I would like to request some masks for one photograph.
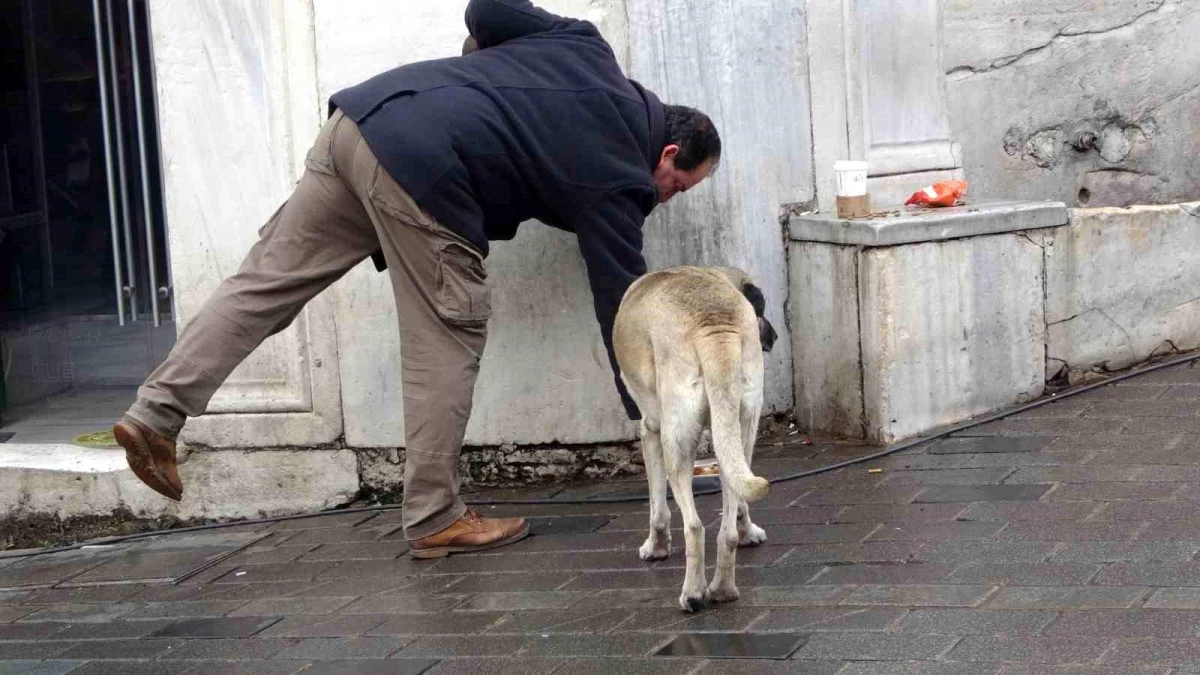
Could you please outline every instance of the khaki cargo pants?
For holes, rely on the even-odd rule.
[[[381,247],[388,265],[399,319],[406,449],[403,514],[406,537],[413,540],[441,531],[463,515],[466,508],[458,496],[458,461],[486,335],[490,306],[483,258],[473,246],[426,214],[380,164],[361,136],[356,124],[338,111],[325,124],[307,158],[307,169],[294,192],[264,227],[237,274],[225,281],[183,330],[165,362],[145,382],[127,415],[169,438],[176,438],[187,417],[201,416],[216,390],[242,361],[268,337],[286,328],[309,300]]]

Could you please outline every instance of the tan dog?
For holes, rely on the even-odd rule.
[[[730,268],[676,267],[650,273],[638,279],[624,295],[613,329],[614,348],[625,385],[642,412],[641,437],[650,495],[650,533],[638,554],[644,560],[661,560],[670,554],[670,512],[665,501],[668,478],[684,522],[687,565],[679,607],[690,613],[704,606],[706,600],[725,602],[739,598],[733,572],[737,545],[757,545],[766,540],[766,533],[750,520],[747,502],[761,499],[770,490],[768,480],[753,475],[750,468],[763,396],[763,350],[770,351],[776,333],[763,316],[763,295],[744,272]],[[694,458],[699,439],[706,427],[710,427],[721,477],[723,504],[715,577],[705,593],[704,528],[695,507],[692,491]]]

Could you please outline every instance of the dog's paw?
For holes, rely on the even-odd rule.
[[[708,588],[707,596],[708,600],[713,603],[723,603],[735,601],[740,597],[740,593],[736,585],[732,584],[717,585],[715,581]]]
[[[670,541],[659,541],[652,537],[647,539],[639,549],[639,557],[644,561],[653,561],[662,560],[668,558],[670,554]]]
[[[680,606],[683,612],[694,613],[703,610],[706,606],[706,600],[703,595],[691,594],[684,592],[680,597]]]
[[[760,527],[752,523],[748,530],[739,529],[739,546],[746,547],[758,546],[767,541],[767,536],[764,530]]]

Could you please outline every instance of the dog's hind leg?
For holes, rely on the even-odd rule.
[[[666,559],[670,553],[671,538],[670,527],[671,515],[666,498],[667,482],[659,431],[650,427],[644,419],[641,425],[642,450],[649,488],[650,508],[649,536],[639,550],[639,557],[646,561]]]
[[[708,600],[717,603],[738,600],[739,594],[735,581],[736,550],[739,543],[738,519],[740,505],[744,503],[736,493],[727,485],[723,483],[722,496],[722,515],[720,528],[717,540],[717,561],[713,579],[708,588]]]
[[[704,539],[704,526],[696,510],[692,489],[695,447],[699,437],[699,400],[682,400],[691,396],[673,400],[664,397],[663,422],[660,432],[660,437],[666,471],[676,503],[680,511],[684,527],[686,555],[686,572],[680,602],[681,610],[692,613],[704,607],[705,601],[706,581]],[[694,398],[699,399],[700,393],[698,389]]]
[[[756,443],[758,426],[761,412],[763,395],[763,369],[760,363],[747,362],[745,366],[746,382],[740,412],[744,455],[747,465],[751,466]],[[767,541],[767,535],[763,529],[751,521],[748,503],[740,500],[737,510],[737,532],[740,546],[757,546]]]

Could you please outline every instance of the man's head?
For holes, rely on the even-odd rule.
[[[678,193],[687,191],[707,177],[719,162],[721,154],[721,141],[718,133],[710,118],[700,111],[685,106],[665,105],[665,144],[654,172],[654,176],[660,203],[665,203]]]

